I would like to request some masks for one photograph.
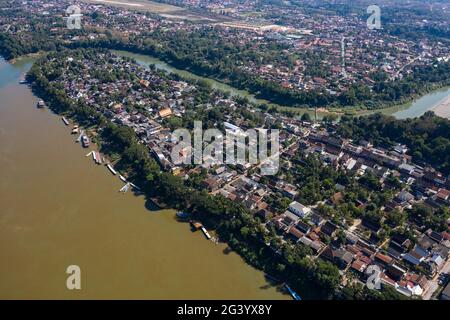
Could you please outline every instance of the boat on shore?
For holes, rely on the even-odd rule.
[[[79,136],[76,140],[76,144],[77,143],[81,142],[81,140],[84,135],[84,131],[82,130]]]
[[[69,125],[69,121],[64,117],[62,117],[62,120],[67,127]]]
[[[287,285],[285,285],[285,286],[289,293],[293,298],[295,300],[301,300],[301,297]]]
[[[99,165],[102,164],[103,160],[102,162],[102,157],[100,153],[96,151],[94,151],[95,156],[95,160],[94,158],[95,162]]]
[[[25,79],[21,79],[20,81],[19,79],[19,84],[28,84],[28,81]]]
[[[72,130],[71,134],[78,134],[79,133],[79,129],[78,125],[75,125]]]
[[[202,226],[201,229],[204,234],[208,240],[211,240],[211,236],[208,232],[204,226]]]
[[[37,104],[37,108],[44,108],[46,106],[44,101],[43,100],[39,100]]]
[[[81,139],[82,145],[84,148],[88,148],[90,146],[90,142],[89,138],[85,135],[83,135]]]
[[[188,213],[182,211],[178,211],[176,214],[177,217],[181,219],[187,219],[191,217],[192,216]]]
[[[124,182],[127,182],[126,178],[124,176],[120,175],[119,176],[120,180]]]
[[[281,282],[280,280],[274,277],[269,274],[266,273],[265,276],[267,280],[274,282],[279,282],[277,283]]]
[[[128,192],[128,191],[130,187],[130,183],[128,183],[122,187],[119,191],[120,192],[124,193]]]
[[[112,168],[111,164],[107,164],[107,168],[111,171],[112,174],[113,172],[113,175],[117,175],[117,171],[115,171],[113,167]]]

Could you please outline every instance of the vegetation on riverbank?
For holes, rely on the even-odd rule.
[[[385,73],[381,72],[374,76],[375,85],[372,91],[364,86],[356,84],[340,96],[332,95],[325,90],[307,91],[292,90],[272,81],[268,81],[247,73],[235,67],[234,64],[224,65],[218,62],[214,63],[203,57],[197,57],[188,49],[193,40],[186,35],[179,35],[171,39],[170,47],[163,46],[164,40],[158,33],[153,33],[144,41],[132,38],[125,40],[121,38],[113,37],[98,40],[73,43],[71,48],[82,47],[95,47],[129,51],[134,53],[151,55],[177,68],[187,70],[197,75],[212,78],[242,90],[247,90],[258,98],[264,99],[280,105],[303,108],[314,107],[341,108],[354,108],[366,110],[381,109],[408,102],[432,90],[450,85],[450,62],[444,63],[437,63],[433,66],[419,67],[414,68],[411,74],[400,80],[390,81]],[[208,52],[211,48],[206,45],[209,41],[196,41],[204,46],[203,51]],[[216,48],[220,52],[226,48]]]
[[[432,65],[415,67],[409,75],[399,80],[389,80],[387,74],[382,72],[373,75],[374,85],[372,91],[365,86],[356,84],[352,85],[347,91],[339,95],[334,95],[324,89],[309,91],[295,90],[283,87],[280,83],[263,79],[238,68],[238,60],[233,63],[233,57],[241,59],[247,56],[252,62],[255,58],[253,51],[246,51],[239,47],[230,47],[229,43],[217,43],[216,39],[211,32],[196,34],[177,33],[168,40],[164,32],[154,32],[137,37],[124,37],[110,34],[106,37],[93,40],[81,40],[73,42],[56,41],[51,37],[37,32],[43,27],[38,25],[34,34],[25,41],[20,38],[5,34],[0,35],[0,54],[9,60],[22,55],[42,51],[60,50],[64,48],[104,48],[129,51],[135,53],[149,55],[160,59],[176,68],[186,70],[200,76],[208,77],[242,90],[247,90],[258,98],[263,99],[282,106],[296,108],[325,107],[331,109],[340,109],[344,112],[358,110],[372,110],[386,108],[405,103],[433,90],[450,85],[450,62],[436,62]],[[270,48],[264,55],[263,60],[273,59],[275,52],[282,52],[282,47]],[[213,57],[204,54],[212,51],[216,52]],[[229,62],[225,64],[220,57],[226,57]],[[75,37],[84,31],[73,31]],[[289,59],[289,57],[279,56],[279,59]]]
[[[55,87],[49,80],[54,70],[45,69],[45,60],[40,60],[32,67],[27,76],[28,80],[33,83],[33,90],[38,95],[56,112],[63,112],[85,126],[95,125],[101,133],[101,147],[103,152],[122,154],[120,166],[132,172],[148,197],[158,197],[163,202],[175,208],[191,212],[208,227],[216,230],[222,240],[226,242],[250,264],[288,282],[306,298],[324,298],[332,296],[340,283],[340,276],[336,267],[329,263],[320,260],[314,261],[307,258],[306,253],[298,250],[292,251],[289,245],[280,243],[276,236],[267,232],[246,208],[220,196],[211,196],[205,191],[199,191],[184,185],[183,181],[169,173],[162,172],[154,160],[150,156],[147,148],[138,142],[136,135],[130,128],[110,123],[100,114],[82,104],[75,104],[69,100],[63,91]]]

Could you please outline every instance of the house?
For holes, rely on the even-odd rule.
[[[288,210],[283,214],[283,216],[289,218],[292,222],[293,220],[293,224],[297,223],[299,221],[299,217]]]
[[[288,237],[295,241],[296,242],[305,235],[295,227],[291,227],[289,230],[288,235]]]
[[[360,273],[363,273],[366,268],[367,268],[367,264],[364,262],[358,259],[351,264],[351,269],[352,269]]]
[[[169,108],[164,108],[159,111],[159,115],[161,118],[165,118],[171,116],[173,113],[171,109]]]
[[[396,264],[395,263],[386,267],[386,274],[391,278],[397,281],[401,280],[404,275],[406,272],[406,270],[405,270]]]
[[[205,179],[202,183],[202,186],[208,190],[209,192],[213,192],[218,190],[220,185],[220,179],[218,179],[210,177],[210,178]]]
[[[311,213],[311,209],[301,204],[296,201],[293,201],[289,206],[288,210],[292,212],[302,218],[304,218],[310,214]]]
[[[418,245],[414,245],[416,246],[411,251],[407,253],[403,256],[403,260],[404,260],[415,266],[419,265],[429,254],[428,252]]]
[[[377,252],[374,257],[376,261],[383,265],[387,266],[391,264],[393,260],[393,259],[387,255],[383,254],[379,252]]]
[[[396,290],[403,294],[407,296],[413,296],[411,295],[421,296],[423,292],[423,289],[418,285],[408,281],[402,280],[398,282],[397,281]]]
[[[321,227],[321,232],[330,237],[334,237],[338,228],[335,224],[329,221],[325,221],[327,222]]]
[[[432,230],[429,230],[427,233],[430,238],[438,243],[441,243],[443,240],[443,236],[440,234]]]
[[[441,300],[450,300],[450,283],[449,283],[442,292],[441,295]]]
[[[313,213],[312,215],[311,213],[310,219],[313,224],[317,226],[321,226],[325,221],[325,219],[324,219],[319,215],[315,213]]]
[[[403,163],[398,166],[400,172],[403,172],[410,175],[411,174],[414,172],[414,166],[404,163]]]
[[[296,228],[305,234],[308,234],[309,233],[311,229],[309,225],[301,221],[299,221],[296,226]]]
[[[329,246],[322,252],[321,257],[330,261],[338,265],[339,268],[344,269],[352,262],[353,258],[353,254],[348,251],[343,249],[339,249],[335,250]]]
[[[295,187],[289,184],[286,184],[282,189],[282,194],[291,199],[294,199],[298,192]]]
[[[351,263],[353,259],[353,255],[349,252],[343,249],[339,249],[334,252],[335,260],[335,261],[340,268],[344,269]]]
[[[401,200],[400,201],[400,203],[410,202],[410,201],[414,200],[414,196],[410,193],[407,191],[403,190],[397,195],[397,199]]]
[[[356,244],[358,242],[359,238],[358,236],[348,231],[344,231],[346,240],[350,243],[352,244]]]
[[[260,218],[265,222],[272,218],[273,214],[273,213],[267,210],[263,209],[261,210],[259,210],[256,214],[256,216]]]

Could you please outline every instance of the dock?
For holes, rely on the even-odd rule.
[[[287,285],[285,285],[286,288],[293,298],[295,300],[301,300],[301,297]]]
[[[125,193],[129,190],[130,186],[130,183],[128,183],[124,185],[119,191],[120,192]]]
[[[107,164],[107,168],[110,170],[113,175],[117,175],[117,171],[115,171],[113,167],[109,164]]]
[[[130,185],[134,188],[138,190],[140,190],[140,188],[134,184],[130,182]]]
[[[96,156],[94,160],[95,160],[95,161],[98,165],[102,164],[103,160],[102,162],[102,157],[100,153],[96,151],[94,151],[95,156]]]

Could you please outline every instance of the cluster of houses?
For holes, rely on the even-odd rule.
[[[422,37],[417,41],[374,31],[367,27],[367,19],[366,8],[361,7],[357,14],[349,14],[345,16],[328,12],[320,13],[320,0],[314,14],[300,7],[275,5],[270,3],[262,4],[257,1],[220,1],[182,0],[183,4],[190,6],[201,6],[215,12],[223,12],[227,15],[239,20],[239,23],[225,23],[224,28],[216,30],[222,39],[228,39],[234,43],[252,43],[256,51],[272,42],[283,44],[283,53],[287,56],[301,56],[293,63],[289,63],[287,59],[275,59],[264,64],[248,61],[241,65],[243,70],[267,80],[275,81],[286,88],[306,90],[320,90],[325,88],[330,95],[342,93],[354,83],[362,84],[371,88],[374,84],[373,74],[382,71],[391,79],[401,79],[411,73],[414,66],[432,64],[436,59],[448,61],[450,54],[448,46],[429,37]],[[401,19],[397,19],[396,24],[421,28],[433,26],[445,29],[447,22],[442,19],[430,21],[413,17],[397,8],[399,15],[406,15]],[[309,69],[317,67],[316,57],[321,57],[319,71]],[[306,5],[314,6],[314,0]],[[282,18],[283,25],[278,24]]]
[[[271,47],[272,41],[280,44],[284,49],[277,55],[273,55],[273,62],[267,58],[242,61],[237,62],[237,67],[254,76],[275,82],[286,88],[305,91],[325,89],[329,95],[339,95],[356,83],[372,88],[376,81],[373,76],[381,71],[391,79],[400,79],[411,73],[414,67],[434,64],[436,60],[448,61],[450,54],[448,46],[432,39],[421,38],[418,42],[376,32],[367,28],[365,17],[354,15],[344,18],[338,15],[306,15],[300,10],[275,6],[262,6],[257,20],[247,22],[266,27],[244,27],[240,23],[217,24],[214,30],[219,38],[235,44],[253,48],[257,53]],[[199,32],[210,29],[209,23],[201,24],[187,23],[181,20],[162,19],[149,13],[99,4],[85,3],[81,1],[74,2],[83,12],[90,13],[83,16],[83,23],[87,30],[97,30],[73,36],[67,33],[63,22],[68,2],[56,2],[48,3],[41,0],[19,4],[20,8],[31,14],[59,18],[59,20],[49,20],[50,35],[66,42],[97,39],[106,37],[106,33],[99,30],[107,30],[125,36],[137,36],[154,31],[171,33],[181,30],[191,32]],[[0,25],[8,32],[26,37],[32,27],[26,16],[0,16]],[[245,20],[241,13],[254,10],[255,3],[247,2],[239,10],[238,16]],[[271,16],[274,10],[284,21],[285,27],[277,26]],[[216,5],[225,8],[227,3],[208,3],[204,7],[215,9]],[[278,57],[299,57],[295,60]],[[319,70],[310,70],[317,67],[317,63],[321,63]],[[232,1],[232,7],[239,6]],[[424,24],[423,20],[413,22]]]

